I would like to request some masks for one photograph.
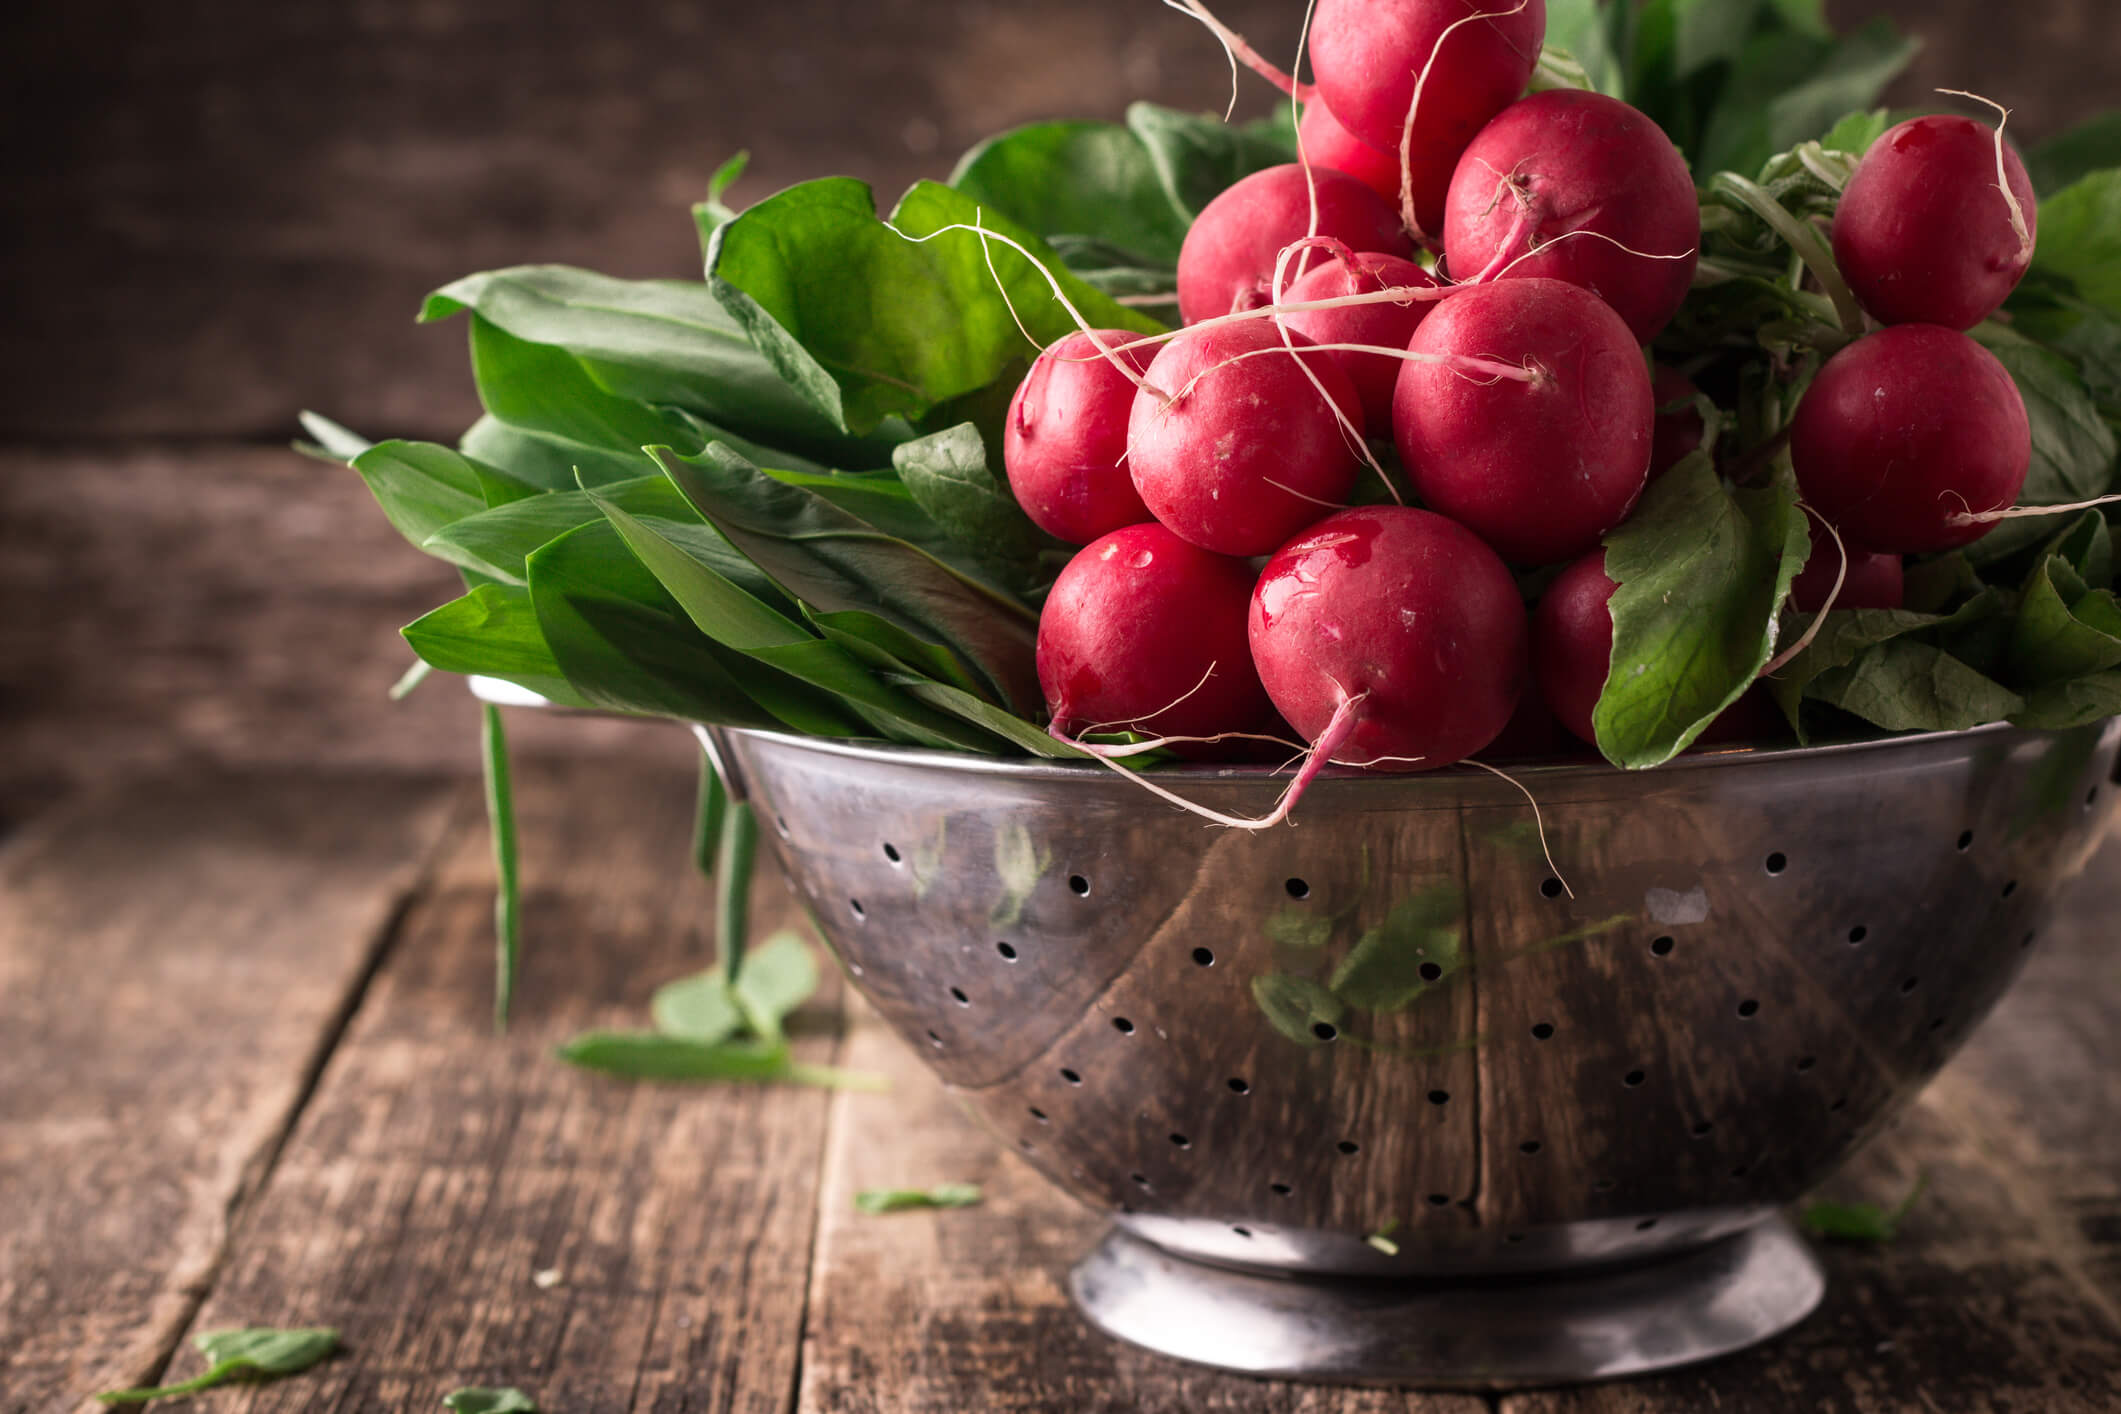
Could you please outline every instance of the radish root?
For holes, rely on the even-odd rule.
[[[1402,132],[1399,153],[1401,165],[1401,197],[1402,219],[1412,237],[1421,245],[1433,247],[1436,241],[1424,231],[1419,219],[1413,192],[1413,173],[1414,129],[1425,85],[1448,39],[1460,27],[1478,21],[1490,21],[1515,15],[1527,9],[1531,0],[1518,0],[1518,4],[1507,10],[1472,14],[1453,22],[1440,33],[1416,80]]]
[[[1232,82],[1230,103],[1224,116],[1225,122],[1233,115],[1237,100],[1237,66],[1242,63],[1274,85],[1279,90],[1300,102],[1310,102],[1316,93],[1313,86],[1302,82],[1267,61],[1240,35],[1216,18],[1200,0],[1163,0],[1168,7],[1195,18],[1207,28],[1222,45],[1230,64]]]
[[[1991,524],[2009,519],[2032,518],[2089,510],[2121,502],[2121,494],[2109,495],[2079,502],[2045,506],[2031,506],[1976,512],[1967,507],[1964,498],[1948,492],[1955,499],[1959,499],[1963,509],[1948,518],[1948,523],[1959,526],[1978,524]]]
[[[1833,585],[1827,597],[1802,636],[1786,650],[1773,658],[1760,672],[1759,677],[1771,677],[1778,673],[1813,643],[1825,625],[1827,618],[1845,585],[1849,562],[1846,545],[1838,529],[1811,507],[1800,502],[1801,507],[1828,532],[1832,538],[1840,559]]]
[[[2009,183],[2004,142],[2004,130],[2012,111],[1985,96],[1962,90],[1938,89],[1940,94],[1965,98],[1994,108],[2000,115],[1994,135],[1999,190],[2007,206],[2013,231],[2019,242],[2019,259],[2028,262],[2033,256],[2035,244],[2021,203]]]

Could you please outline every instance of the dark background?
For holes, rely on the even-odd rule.
[[[699,256],[687,211],[720,161],[742,146],[753,154],[737,205],[809,176],[843,172],[871,180],[886,202],[916,176],[944,176],[959,151],[993,130],[1055,115],[1116,118],[1133,98],[1219,110],[1229,93],[1224,56],[1199,27],[1153,0],[572,4],[463,0],[178,0],[168,4],[19,0],[0,21],[0,614],[0,825],[80,785],[189,763],[332,761],[390,769],[471,768],[471,706],[454,683],[439,678],[396,707],[382,693],[409,660],[395,627],[453,593],[453,574],[397,541],[354,478],[285,452],[299,408],[324,410],[367,435],[450,439],[477,414],[459,326],[413,327],[420,296],[463,272],[558,260],[629,276],[696,276]],[[2121,20],[2111,0],[1832,0],[1840,26],[1888,14],[1929,43],[1892,98],[1911,103],[1937,86],[1976,88],[2014,106],[2013,134],[2033,142],[2121,100]],[[672,728],[550,721],[521,723],[531,749],[686,751]],[[1229,0],[1216,8],[1271,56],[1294,55],[1299,3]],[[1271,95],[1247,75],[1247,111]]]

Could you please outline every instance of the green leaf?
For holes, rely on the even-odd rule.
[[[681,419],[646,404],[614,394],[599,385],[566,349],[522,338],[474,313],[469,334],[473,373],[483,405],[493,417],[513,427],[561,442],[628,454],[652,443],[690,444],[689,429]],[[640,474],[629,466],[626,475]]]
[[[1170,198],[1146,146],[1135,132],[1123,126],[1091,122],[1046,122],[1019,128],[986,140],[963,155],[948,184],[984,207],[1009,215],[1051,243],[1056,236],[1088,237],[1127,256],[1127,263],[1174,268],[1187,226],[1186,215]]]
[[[882,1076],[792,1061],[787,1043],[751,1040],[708,1043],[650,1033],[588,1032],[566,1043],[556,1052],[562,1060],[582,1068],[631,1079],[786,1083],[824,1088],[879,1091],[889,1087]]]
[[[2071,360],[2102,414],[2110,423],[2121,422],[2121,318],[2080,299],[2060,278],[2037,273],[2022,284],[2007,305],[2016,330]]]
[[[457,1414],[538,1414],[538,1407],[531,1397],[518,1389],[508,1388],[464,1388],[446,1394],[442,1401],[445,1407]]]
[[[926,1189],[862,1190],[855,1195],[854,1204],[857,1210],[865,1214],[878,1215],[916,1209],[954,1209],[976,1205],[984,1200],[980,1185],[969,1183],[949,1183]]]
[[[503,583],[521,586],[527,584],[527,561],[532,553],[572,530],[601,521],[603,515],[588,492],[570,489],[537,495],[469,515],[437,531],[420,547],[441,559]],[[714,541],[719,541],[669,482],[644,460],[650,473],[602,487],[599,494],[634,514],[692,523]],[[724,543],[720,554],[732,567],[743,566],[760,586],[771,585]]]
[[[326,460],[348,463],[375,444],[332,420],[310,410],[299,413],[299,422],[313,440],[309,452]]]
[[[1761,33],[1747,43],[1703,133],[1697,172],[1728,170],[1747,175],[1757,171],[1775,154],[1822,133],[1850,111],[1869,108],[1912,59],[1918,45],[1881,19],[1837,41],[1790,31]]]
[[[898,446],[893,452],[893,465],[909,494],[945,534],[989,563],[1018,568],[1019,589],[1038,582],[1040,555],[1066,550],[1060,542],[1042,532],[1019,507],[1004,476],[997,476],[991,467],[986,446],[977,427],[968,422]]]
[[[779,483],[722,446],[712,445],[697,459],[656,448],[657,461],[702,516],[792,595],[819,611],[863,610],[885,617],[913,635],[946,647],[980,671],[1006,702],[1029,704],[1040,701],[1034,664],[1035,618],[1022,606],[952,570],[921,549],[884,534],[806,488]]]
[[[1311,978],[1269,972],[1252,979],[1251,990],[1254,1001],[1270,1024],[1283,1036],[1307,1048],[1323,1044],[1325,1039],[1316,1033],[1314,1026],[1334,1026],[1344,1014],[1344,1004],[1334,993]]]
[[[1256,171],[1297,160],[1292,132],[1273,122],[1233,126],[1212,115],[1187,113],[1138,101],[1127,108],[1126,125],[1142,144],[1168,200],[1187,227],[1205,206],[1233,184]]]
[[[1462,892],[1452,884],[1432,886],[1394,905],[1383,923],[1365,933],[1335,970],[1328,985],[1335,996],[1351,1007],[1376,1012],[1394,1012],[1409,1006],[1431,988],[1441,984],[1462,966],[1464,904]]]
[[[1954,731],[2009,719],[2025,708],[2023,699],[1936,645],[1903,636],[1879,644],[1848,665],[1823,672],[1809,686],[1807,696],[1847,711],[1887,731]]]
[[[1843,118],[1820,139],[1821,146],[1830,151],[1837,151],[1861,158],[1894,125],[1889,110],[1880,108],[1852,113]]]
[[[2043,730],[2062,730],[2083,726],[2121,714],[2121,672],[2107,672],[2035,690],[2028,696],[2026,707],[2011,719],[2016,725]]]
[[[1911,635],[1921,635],[1933,643],[1955,630],[2002,621],[2011,611],[2010,600],[2000,589],[1982,589],[1949,613],[1931,613],[1908,610],[1869,609],[1832,611],[1813,641],[1771,680],[1772,691],[1802,741],[1807,736],[1799,705],[1814,682],[1824,674],[1846,667],[1885,643]],[[1808,628],[1809,620],[1802,620],[1789,626],[1793,636]]]
[[[2034,269],[2068,279],[2084,299],[2109,314],[2121,318],[2121,166],[2093,172],[2040,203]]]
[[[1708,457],[1697,452],[1652,485],[1629,520],[1606,537],[1606,572],[1619,586],[1610,603],[1615,636],[1608,681],[1593,715],[1601,749],[1610,762],[1631,769],[1654,767],[1674,758],[1750,687],[1775,650],[1778,611],[1810,550],[1806,521],[1786,471],[1765,489],[1733,491],[1722,483]]]
[[[2025,163],[2036,192],[2044,197],[2060,191],[2101,170],[2121,168],[2121,111],[2108,111],[2093,116],[2071,130],[2037,145],[2025,155]]]
[[[486,806],[496,869],[495,926],[496,952],[495,1031],[504,1031],[510,1014],[521,947],[518,847],[507,743],[500,710],[490,703],[482,704],[482,756]]]
[[[961,659],[947,649],[914,637],[896,624],[877,615],[859,610],[819,612],[804,604],[801,612],[820,632],[877,671],[910,673],[936,681],[985,700],[991,691],[983,688]]]
[[[1093,760],[1092,754],[1053,737],[1044,729],[1009,711],[961,689],[925,678],[909,677],[887,679],[902,687],[909,695],[1000,736],[1031,755],[1053,760]]]
[[[747,210],[714,234],[708,270],[716,297],[781,376],[836,426],[865,434],[892,415],[917,419],[939,404],[990,386],[1011,360],[1031,356],[1076,326],[1025,257],[967,230],[943,230],[975,221],[1020,243],[1055,273],[1075,305],[1093,325],[1156,332],[1157,327],[1073,277],[1033,233],[953,189],[924,181],[908,191],[887,223],[878,218],[870,188],[850,178],[827,178],[791,187]],[[1016,317],[1032,332],[1027,342]]]
[[[731,993],[726,973],[719,966],[659,986],[651,1001],[651,1016],[660,1034],[709,1045],[732,1037],[744,1024],[744,1016]]]
[[[818,966],[809,946],[796,933],[782,929],[743,954],[732,996],[754,1034],[769,1041],[781,1037],[783,1019],[814,994],[820,982]]]
[[[2019,503],[2025,505],[2070,504],[2103,495],[2113,484],[2117,454],[2121,454],[2113,429],[2103,420],[2077,372],[2065,358],[2041,348],[2025,336],[1992,321],[1972,330],[1972,336],[1995,356],[2012,376],[2023,398],[2032,433],[2032,463]]]
[[[350,464],[360,474],[393,527],[415,546],[422,546],[435,533],[458,520],[485,511],[489,505],[479,467],[460,453],[435,444],[393,440],[374,445],[354,458]]]
[[[143,1403],[160,1398],[178,1397],[239,1380],[266,1379],[303,1372],[333,1353],[339,1346],[339,1332],[330,1328],[250,1328],[207,1332],[194,1336],[193,1342],[209,1363],[207,1370],[183,1382],[156,1388],[113,1391],[96,1395],[105,1404]]]
[[[2067,562],[2056,555],[2042,559],[2026,583],[2008,654],[2009,680],[2022,690],[2050,687],[2121,666],[2121,606],[2110,589],[2083,591],[2080,580],[2071,586],[2067,600],[2055,581],[2058,569],[2077,579]]]
[[[496,584],[480,584],[465,595],[434,610],[400,631],[424,663],[445,671],[511,681],[560,705],[586,709],[592,704],[571,686],[544,638],[527,590]]]
[[[1813,1236],[1832,1241],[1875,1244],[1889,1242],[1896,1236],[1900,1225],[1927,1188],[1928,1176],[1925,1172],[1901,1201],[1888,1210],[1866,1203],[1818,1202],[1805,1206],[1798,1221]]]
[[[638,445],[592,446],[555,435],[525,430],[487,414],[474,423],[459,441],[459,450],[468,458],[505,471],[526,484],[549,491],[572,491],[583,481],[595,487],[652,475],[655,467]]]
[[[705,200],[694,207],[694,217],[704,245],[716,228],[735,218],[739,213],[723,201],[724,194],[743,174],[749,163],[749,152],[740,150],[722,164],[710,177]]]

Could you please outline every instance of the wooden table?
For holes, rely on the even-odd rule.
[[[348,1350],[303,1376],[202,1399],[210,1410],[433,1410],[459,1384],[519,1385],[555,1414],[627,1410],[1113,1414],[1304,1411],[1314,1414],[1617,1414],[1621,1411],[2101,1411],[2121,1409],[2121,1090],[2112,1046],[2121,1011],[2121,848],[2107,851],[2000,1011],[1901,1124],[1836,1183],[1836,1195],[1890,1202],[1925,1170],[1933,1185],[1891,1246],[1829,1251],[1833,1288],[1824,1309],[1783,1342],[1703,1369],[1640,1383],[1489,1399],[1259,1383],[1180,1368],[1092,1335],[1067,1306],[1062,1277],[1100,1227],[967,1123],[907,1051],[834,987],[802,1016],[806,1056],[888,1074],[890,1094],[632,1085],[577,1073],[551,1058],[553,1044],[589,1025],[641,1025],[652,988],[709,958],[709,891],[685,866],[691,782],[665,765],[620,759],[529,763],[519,777],[529,942],[515,1026],[491,1035],[491,858],[474,785],[457,778],[276,772],[166,779],[94,790],[37,814],[0,847],[0,1412],[74,1409],[90,1391],[191,1372],[190,1331],[238,1324],[337,1325]],[[850,1202],[860,1188],[958,1180],[985,1185],[984,1206],[866,1218]],[[757,928],[789,925],[800,913],[770,869],[758,880]]]

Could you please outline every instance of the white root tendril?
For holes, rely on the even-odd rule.
[[[1433,241],[1420,224],[1413,191],[1413,139],[1417,116],[1426,82],[1450,36],[1462,26],[1479,21],[1490,21],[1515,15],[1525,10],[1532,0],[1518,0],[1518,4],[1507,10],[1472,14],[1453,22],[1440,33],[1416,80],[1403,127],[1400,146],[1402,219],[1410,234],[1419,245],[1432,245]]]
[[[2034,518],[2095,509],[2111,504],[2121,503],[2121,493],[2073,503],[2041,506],[2028,506],[1977,512],[1973,512],[1962,497],[1953,491],[1945,494],[1959,501],[1963,509],[1947,518],[1947,523],[1957,526],[1994,523],[2009,519]]]
[[[2009,182],[2004,141],[2004,130],[2012,111],[1985,96],[1962,90],[1938,89],[1940,94],[1965,98],[1994,108],[2000,116],[1994,135],[1998,181],[1997,185],[2006,203],[2013,231],[2019,242],[2019,260],[2030,261],[2036,245],[2020,201]]]
[[[1801,502],[1800,507],[1830,534],[1840,558],[1833,586],[1805,632],[1795,643],[1764,666],[1758,676],[1764,678],[1774,676],[1801,654],[1816,640],[1845,585],[1849,564],[1849,557],[1845,542],[1838,530],[1812,507]]]
[[[1317,180],[1304,145],[1299,121],[1296,127],[1296,139],[1299,163],[1306,183],[1309,208],[1306,238],[1317,238],[1320,214]],[[1298,40],[1297,62],[1291,68],[1292,74],[1300,69],[1307,46],[1309,28],[1316,6],[1316,0],[1307,0]],[[1307,250],[1304,265],[1298,272],[1299,279],[1309,270],[1309,258]]]
[[[1504,277],[1519,264],[1551,251],[1554,247],[1572,238],[1587,238],[1603,241],[1632,256],[1646,260],[1669,261],[1682,261],[1695,257],[1699,250],[1691,248],[1680,254],[1658,254],[1637,250],[1604,233],[1587,229],[1579,229],[1562,233],[1517,257],[1492,275],[1483,274],[1478,280],[1490,282]]]
[[[1166,6],[1199,20],[1222,45],[1231,66],[1231,95],[1223,120],[1228,122],[1237,103],[1238,67],[1240,62],[1265,78],[1277,88],[1300,102],[1309,102],[1313,95],[1312,87],[1300,82],[1267,61],[1241,36],[1220,21],[1198,0],[1163,0]]]
[[[1326,388],[1318,373],[1307,360],[1297,357],[1291,330],[1281,313],[1272,316],[1283,346],[1333,415],[1344,441],[1382,480],[1396,503],[1404,505],[1404,501],[1370,448],[1362,428],[1358,428]],[[1313,234],[1283,248],[1278,255],[1272,281],[1270,307],[1280,306],[1283,301],[1287,268],[1292,255],[1300,250],[1306,254],[1320,244],[1331,248],[1351,273],[1355,270],[1352,255],[1345,243],[1333,238],[1321,238]],[[1313,193],[1313,218],[1316,225],[1315,187]]]

